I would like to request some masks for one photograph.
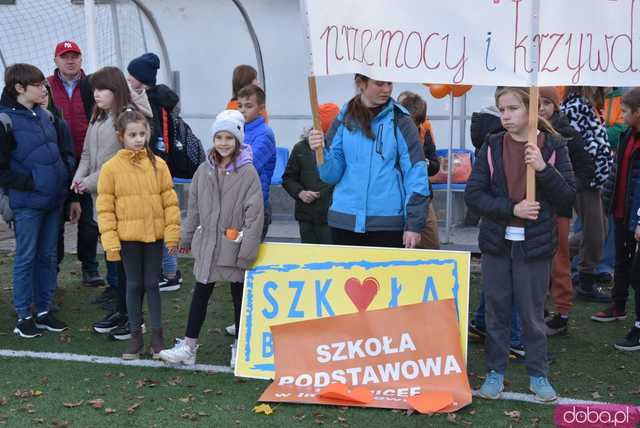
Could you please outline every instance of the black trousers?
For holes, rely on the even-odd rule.
[[[363,246],[382,247],[403,248],[403,231],[372,231],[364,233],[358,233],[343,229],[332,228],[333,242],[336,245]]]
[[[210,298],[214,288],[214,283],[205,284],[197,282],[193,293],[189,313],[187,326],[185,336],[194,339],[198,338],[206,317],[207,310]],[[231,288],[234,308],[236,335],[239,327],[239,319],[241,308],[243,283],[231,283]],[[238,291],[239,289],[239,302],[237,299]]]

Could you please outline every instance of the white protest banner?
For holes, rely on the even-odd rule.
[[[360,72],[374,79],[388,81],[483,85],[540,86],[562,85],[635,86],[640,82],[640,43],[637,26],[640,15],[640,0],[460,0],[436,1],[412,0],[301,0],[302,13],[305,17],[310,54],[311,75],[324,76]]]

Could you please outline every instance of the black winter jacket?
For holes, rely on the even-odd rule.
[[[470,128],[470,134],[472,143],[476,149],[476,156],[484,143],[487,136],[491,134],[504,131],[500,117],[496,115],[492,108],[484,108],[479,112],[475,112],[472,114]]]
[[[584,142],[579,132],[574,129],[565,115],[556,111],[551,119],[551,123],[555,130],[559,132],[566,140],[567,146],[573,169],[576,182],[576,192],[581,192],[590,188],[590,184],[595,175],[595,165],[592,157],[586,151],[584,147]],[[567,213],[560,213],[564,217],[572,218],[572,211]]]
[[[171,113],[179,101],[178,95],[167,86],[162,84],[147,88],[146,92],[152,111],[154,117],[150,120],[152,130],[150,143],[155,154],[164,158],[166,153],[158,151],[156,147],[157,138],[163,135],[163,124],[162,109],[166,109],[167,113]],[[169,121],[170,128],[168,131],[170,138],[173,138],[173,131],[171,121]],[[170,141],[165,144],[173,143]]]
[[[424,139],[423,150],[425,158],[428,162],[428,169],[427,167],[428,178],[438,173],[440,169],[440,161],[436,153],[436,147],[431,136],[430,132],[427,132]],[[432,200],[433,198],[432,184],[429,180],[429,199]]]
[[[502,157],[503,140],[505,132],[488,136],[486,142],[481,149],[465,189],[465,203],[482,216],[479,237],[479,246],[482,253],[509,257],[509,250],[505,236],[506,227],[513,218],[513,209],[518,201],[513,201],[509,198]],[[525,232],[524,251],[527,260],[552,258],[557,246],[557,236],[555,214],[557,210],[568,210],[573,206],[575,195],[575,182],[565,141],[559,137],[545,133],[545,143],[542,154],[547,166],[542,172],[536,172],[536,199],[542,206],[537,220],[525,220]],[[493,174],[491,174],[487,157],[489,145],[491,149]],[[556,156],[554,166],[547,163],[555,150]]]
[[[295,144],[293,148],[283,175],[283,187],[295,201],[295,219],[300,222],[307,222],[315,224],[327,224],[327,214],[332,201],[333,186],[325,183],[320,180],[315,159],[315,154],[310,147],[306,139]],[[303,190],[308,190],[320,192],[320,198],[309,204],[306,203],[299,199],[298,194]]]

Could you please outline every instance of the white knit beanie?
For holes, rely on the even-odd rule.
[[[215,121],[212,126],[212,137],[213,139],[218,132],[224,131],[228,132],[235,136],[242,145],[244,141],[244,123],[245,123],[243,115],[238,110],[224,110],[218,114]]]

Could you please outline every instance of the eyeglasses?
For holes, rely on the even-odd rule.
[[[44,87],[48,87],[48,83],[45,79],[44,81],[39,82],[35,82],[29,83],[25,86]]]

